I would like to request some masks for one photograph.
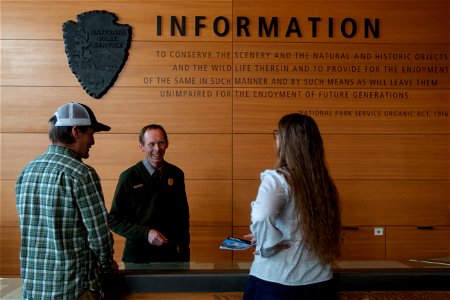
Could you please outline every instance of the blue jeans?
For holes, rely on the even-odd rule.
[[[298,286],[289,286],[266,281],[253,276],[249,276],[248,283],[244,292],[243,300],[248,300],[320,300],[336,300],[336,292],[333,285],[333,281],[331,280],[308,285]]]

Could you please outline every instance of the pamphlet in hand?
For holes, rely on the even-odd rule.
[[[220,249],[235,250],[246,250],[256,245],[252,244],[251,241],[246,240],[230,236],[223,241],[220,246]]]

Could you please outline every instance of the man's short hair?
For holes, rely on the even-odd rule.
[[[53,144],[62,143],[68,145],[75,143],[75,139],[73,135],[72,134],[72,130],[73,126],[53,126],[55,123],[57,119],[58,118],[54,115],[49,119],[49,123],[52,125],[49,131],[49,138],[52,143]],[[82,132],[86,132],[90,126],[77,126],[78,129]]]
[[[168,140],[167,134],[165,130],[162,125],[156,124],[150,124],[145,126],[141,129],[141,130],[139,134],[139,141],[142,146],[144,143],[144,136],[146,131],[149,130],[160,130],[163,132],[164,138],[167,142]]]

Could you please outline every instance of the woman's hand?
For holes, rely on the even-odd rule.
[[[273,255],[273,254],[285,249],[289,248],[293,245],[292,244],[291,242],[280,242],[282,243],[278,243],[270,252],[273,253],[267,256],[269,256]],[[243,236],[245,239],[250,240],[252,244],[256,244],[257,242],[255,239],[253,234],[251,233]],[[257,249],[255,252],[252,253],[255,255],[260,255],[260,253]]]
[[[251,240],[252,245],[253,244],[256,244],[257,241],[254,239],[254,235],[252,233],[248,233],[250,234],[247,234],[243,236],[245,238],[243,239]]]

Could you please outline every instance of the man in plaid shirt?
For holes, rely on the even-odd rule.
[[[97,270],[109,271],[116,265],[113,260],[113,240],[108,227],[106,211],[99,177],[93,168],[81,162],[89,156],[89,149],[94,143],[94,132],[107,131],[111,128],[98,122],[89,107],[80,103],[70,102],[60,107],[49,121],[51,125],[49,136],[52,142],[47,151],[28,164],[17,179],[16,188],[16,203],[20,221],[21,239],[21,248],[20,255],[23,299],[101,299],[101,294],[97,277]]]

